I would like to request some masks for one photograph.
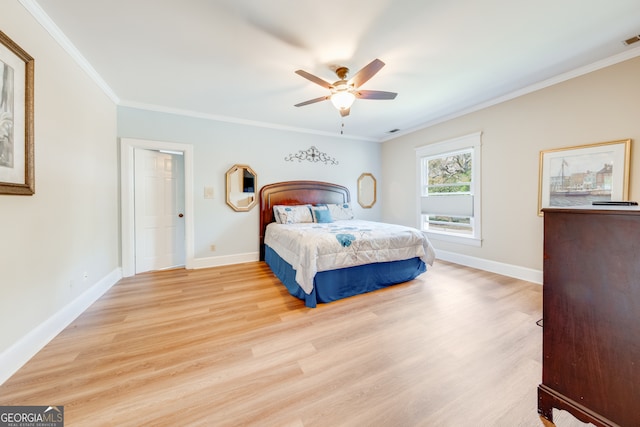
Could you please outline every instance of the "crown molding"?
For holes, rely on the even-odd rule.
[[[119,106],[146,110],[222,122],[301,133],[325,136],[336,137],[335,133],[319,131],[310,129],[287,126],[271,123],[249,120],[226,116],[210,114],[155,105],[131,102],[121,100],[93,67],[35,0],[18,0],[22,5],[37,21],[89,76],[113,102]],[[380,142],[378,139],[349,135],[340,135],[346,139]]]
[[[54,39],[90,77],[111,100],[117,104],[120,102],[119,98],[80,52],[45,12],[35,0],[18,0],[22,5]]]
[[[339,135],[335,133],[283,125],[274,123],[250,120],[227,116],[174,108],[152,104],[139,103],[130,101],[122,100],[118,106],[136,109],[189,117],[249,126],[309,134],[324,136],[328,136],[333,138],[338,137],[345,139],[357,140],[373,142],[379,142],[378,139],[352,135]]]
[[[217,121],[301,133],[325,136],[336,137],[334,133],[237,118],[228,116],[209,114],[154,105],[122,101],[102,78],[86,59],[45,12],[35,0],[18,0],[25,8],[49,33],[54,39],[78,64],[115,104],[120,106]],[[542,81],[485,102],[444,115],[383,138],[373,138],[351,135],[340,135],[341,138],[382,143],[462,116],[560,83],[636,57],[640,55],[640,47],[637,47]]]
[[[386,138],[381,139],[380,142],[386,142],[408,134],[463,116],[519,97],[590,73],[625,61],[640,56],[640,46],[626,51],[603,59],[579,68],[558,75],[507,94],[476,105],[471,107],[459,110],[453,113],[436,118],[394,134]]]

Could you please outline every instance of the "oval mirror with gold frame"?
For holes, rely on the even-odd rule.
[[[226,173],[226,203],[234,210],[240,212],[251,210],[257,203],[256,193],[257,183],[257,175],[253,169],[247,165],[235,164]]]
[[[376,192],[376,180],[374,176],[370,173],[362,173],[358,179],[357,184],[358,198],[358,202],[362,208],[372,208],[375,203],[377,199]]]

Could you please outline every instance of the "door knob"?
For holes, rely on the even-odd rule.
[[[183,213],[179,213],[178,216],[181,218],[184,216]]]

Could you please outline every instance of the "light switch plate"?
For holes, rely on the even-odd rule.
[[[214,191],[213,187],[204,187],[204,198],[207,199],[213,199],[214,197]]]

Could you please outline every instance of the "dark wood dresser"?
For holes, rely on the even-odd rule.
[[[542,382],[538,388],[538,411],[541,416],[552,422],[552,408],[566,410],[583,422],[589,422],[597,426],[640,426],[640,209],[636,207],[613,208],[588,207],[582,208],[544,210],[543,331],[543,365]]]

